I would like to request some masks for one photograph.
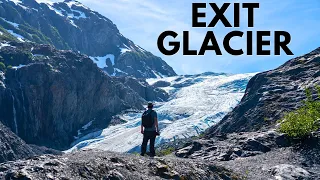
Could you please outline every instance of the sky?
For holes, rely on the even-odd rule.
[[[319,14],[320,10],[320,0],[310,0],[306,1],[298,0],[234,0],[226,1],[218,0],[214,1],[202,0],[115,0],[77,0],[80,2],[110,19],[116,24],[121,33],[126,37],[130,39],[140,46],[165,60],[179,74],[194,74],[209,71],[213,72],[242,73],[260,72],[276,68],[289,59],[305,54],[315,49],[320,46],[319,38],[320,34],[320,18]],[[289,32],[291,35],[291,41],[289,47],[295,56],[288,56],[282,51],[280,56],[249,56],[245,55],[239,56],[231,56],[224,50],[222,42],[226,34],[235,30],[242,31],[246,33],[246,31],[257,31],[261,30],[274,32],[280,30]],[[192,3],[199,2],[204,3],[215,2],[220,6],[225,2],[256,2],[260,3],[260,8],[255,10],[254,28],[247,28],[247,9],[240,9],[240,28],[226,28],[219,22],[215,28],[192,28]],[[171,41],[182,41],[182,31],[189,31],[189,35],[190,41],[189,45],[191,49],[200,50],[202,44],[207,31],[213,31],[222,50],[223,56],[217,56],[214,51],[207,51],[204,56],[182,56],[182,47],[177,54],[172,56],[165,56],[158,50],[157,43],[157,39],[162,32],[168,30],[174,31],[179,34],[176,39],[170,38],[166,39],[165,44]],[[246,36],[242,38],[235,38],[231,40],[231,46],[236,49],[246,49]],[[215,15],[215,13],[208,4],[206,9],[201,9],[200,12],[206,12],[206,17],[198,20],[209,23]],[[232,25],[233,22],[233,4],[232,4],[225,14]],[[273,32],[271,37],[265,37],[264,40],[271,40],[271,46],[263,48],[273,50]],[[255,36],[253,39],[255,49]],[[50,1],[57,2],[57,0],[51,0]]]

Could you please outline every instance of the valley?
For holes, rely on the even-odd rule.
[[[41,2],[34,0],[0,0],[0,179],[109,179],[113,180],[142,179],[178,179],[203,180],[210,179],[225,180],[233,179],[271,180],[320,179],[320,130],[318,124],[320,117],[320,106],[318,93],[316,87],[320,85],[320,48],[289,60],[277,68],[258,73],[234,74],[208,72],[190,75],[178,75],[166,61],[148,51],[122,35],[116,25],[106,17],[75,0],[67,0],[63,2]],[[158,113],[160,133],[156,140],[158,152],[155,158],[138,156],[143,135],[140,132],[141,116],[148,102],[153,102]],[[290,122],[285,118],[288,113],[293,117],[301,112],[299,123],[295,122],[296,118],[291,118],[293,131],[311,125],[303,137],[293,137],[285,131],[280,131],[279,127],[284,122]],[[306,109],[298,111],[302,106]]]
[[[207,72],[202,74],[196,75],[175,76],[171,77],[155,79],[147,79],[149,85],[158,86],[169,94],[169,98],[167,102],[155,102],[155,109],[158,114],[160,133],[156,140],[156,145],[160,145],[163,143],[180,139],[193,137],[202,134],[205,130],[218,122],[239,103],[244,93],[245,89],[247,83],[254,74],[239,74],[235,75],[229,74]],[[116,116],[126,123],[112,126],[105,129],[90,133],[76,140],[73,144],[74,147],[66,152],[82,149],[94,149],[107,150],[121,152],[139,152],[142,138],[140,133],[141,117],[142,111],[138,112],[130,112]]]

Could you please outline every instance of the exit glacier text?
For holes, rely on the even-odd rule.
[[[271,40],[265,40],[264,38],[268,37],[273,39],[273,50],[274,55],[280,55],[281,49],[288,55],[294,55],[288,46],[291,41],[291,35],[286,31],[246,31],[247,32],[239,31],[232,31],[227,33],[223,40],[223,47],[227,53],[237,56],[246,54],[247,55],[254,55],[253,51],[254,43],[256,47],[255,55],[271,55],[271,49],[265,46],[271,46]],[[219,21],[227,28],[240,28],[240,11],[243,9],[247,10],[248,17],[247,21],[248,21],[247,27],[252,28],[254,27],[254,11],[260,7],[259,3],[233,3],[234,8],[233,24],[229,23],[232,22],[226,18],[224,14],[228,9],[232,3],[225,3],[220,7],[215,3],[209,3],[210,6],[215,15],[210,22],[205,22],[199,20],[206,17],[206,13],[198,11],[201,9],[208,8],[207,3],[193,3],[192,8],[192,27],[197,28],[205,28],[207,27],[214,28]],[[173,31],[168,30],[160,34],[157,44],[160,51],[165,55],[175,55],[180,49],[181,43],[182,45],[183,55],[204,55],[208,51],[214,51],[218,55],[222,55],[222,52],[216,37],[213,31],[208,31],[199,50],[192,50],[189,46],[189,31],[183,31],[182,36],[182,42],[176,41],[169,41],[167,49],[164,44],[165,38],[169,37],[178,38],[179,34]],[[238,50],[231,47],[230,40],[235,37],[242,38],[246,34],[246,46]],[[257,41],[253,42],[254,36]],[[246,52],[242,51],[246,48]]]

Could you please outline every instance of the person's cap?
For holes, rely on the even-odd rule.
[[[152,102],[148,102],[148,107],[153,107],[153,103]]]

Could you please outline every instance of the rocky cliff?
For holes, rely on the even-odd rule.
[[[253,77],[249,82],[244,96],[238,106],[221,120],[217,125],[212,127],[207,133],[209,136],[221,133],[227,133],[245,131],[266,130],[275,126],[277,120],[278,120],[283,116],[285,112],[289,112],[296,109],[302,105],[302,100],[306,99],[305,90],[307,88],[313,87],[320,84],[320,47],[310,53],[290,60],[278,68],[265,72],[260,73]],[[316,97],[316,92],[314,92],[314,97]]]
[[[302,100],[306,100],[305,89],[319,85],[320,81],[320,47],[310,53],[290,60],[278,68],[270,71],[260,73],[254,76],[249,82],[244,96],[239,104],[218,123],[205,132],[202,137],[196,140],[192,140],[182,146],[178,145],[175,155],[182,158],[201,159],[205,159],[213,161],[243,175],[248,179],[318,179],[320,176],[320,132],[314,132],[312,136],[305,139],[293,139],[284,134],[279,133],[276,129],[278,120],[286,113],[299,108],[302,104]],[[314,98],[318,96],[313,92]]]
[[[176,74],[172,68],[164,61],[160,58],[145,50],[128,39],[121,34],[114,23],[107,18],[76,1],[71,0],[67,0],[63,2],[55,3],[39,3],[34,0],[1,0],[0,7],[0,31],[7,32],[16,37],[21,41],[32,41],[38,43],[54,45],[57,49],[68,49],[88,55],[99,67],[111,75],[118,76],[133,76],[141,78],[164,76],[172,76]]]
[[[12,132],[0,122],[0,163],[7,161],[11,161],[19,159],[27,158],[38,155],[45,154],[43,153],[50,154],[62,154],[61,152],[50,149],[44,147],[40,147],[33,145],[29,145],[25,143],[25,142]]]
[[[0,163],[7,161],[19,159],[29,157],[33,155],[35,155],[32,148],[28,145],[16,135],[13,133],[6,127],[0,122]]]
[[[0,118],[4,124],[28,143],[43,145],[60,149],[68,147],[74,139],[74,136],[78,136],[78,131],[83,126],[89,123],[97,127],[106,127],[112,116],[126,109],[142,109],[146,101],[157,99],[154,97],[161,97],[166,98],[166,94],[162,91],[153,89],[133,78],[130,82],[111,77],[102,71],[93,63],[89,57],[72,51],[58,50],[48,45],[39,45],[32,43],[26,43],[2,41],[0,47],[1,74],[0,79]]]

